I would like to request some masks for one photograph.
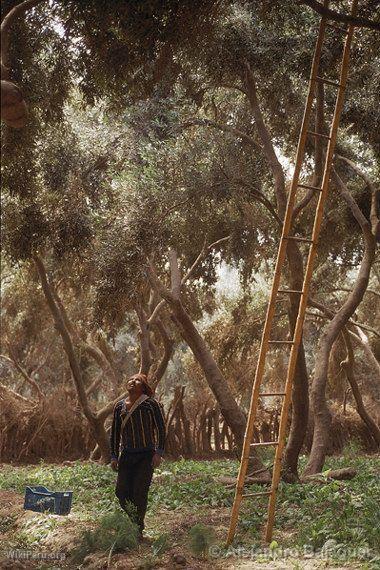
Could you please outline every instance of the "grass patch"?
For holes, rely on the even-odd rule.
[[[375,559],[379,556],[380,534],[378,519],[378,506],[380,502],[380,459],[373,456],[360,456],[348,449],[342,456],[328,458],[325,468],[355,467],[359,474],[350,481],[337,481],[320,484],[293,485],[281,483],[278,496],[275,527],[275,537],[280,546],[319,549],[328,543],[333,552],[344,546],[351,549],[365,549],[367,558]],[[153,484],[149,498],[150,521],[159,528],[164,512],[175,511],[175,520],[179,521],[183,510],[184,521],[189,511],[194,516],[198,513],[207,518],[207,512],[232,506],[234,488],[228,488],[213,479],[219,476],[233,476],[237,474],[238,462],[233,460],[209,461],[180,460],[175,462],[165,462],[160,470],[156,471],[157,481]],[[114,495],[115,474],[106,466],[79,461],[69,466],[43,464],[25,467],[5,466],[0,471],[0,488],[16,491],[23,494],[26,485],[42,484],[53,490],[73,490],[72,512],[83,521],[90,520],[95,532],[115,512],[116,499]],[[266,510],[266,499],[244,502],[240,517],[237,542],[251,546],[259,543]],[[38,525],[39,516],[43,519],[43,515],[36,515],[34,527],[18,539],[29,545],[34,545],[52,529],[46,523]],[[250,491],[260,490],[259,486],[251,485]],[[170,522],[170,514],[166,513],[165,519]],[[218,537],[219,543],[226,537]],[[185,535],[184,543],[190,538]],[[108,551],[112,545],[107,543]]]

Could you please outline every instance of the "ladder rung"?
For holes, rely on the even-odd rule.
[[[303,294],[303,291],[301,290],[282,289],[278,289],[278,293],[282,293],[297,294]]]
[[[267,442],[263,442],[251,443],[250,446],[253,447],[273,446],[277,446],[279,442],[277,441],[271,441]]]
[[[298,184],[298,187],[308,189],[315,191],[322,191],[322,188],[306,184]]]
[[[261,491],[263,492],[258,492],[242,494],[243,499],[244,498],[246,497],[259,496],[266,496],[271,494],[271,491]]]
[[[328,135],[321,133],[320,133],[313,131],[307,131],[308,134],[312,136],[323,138],[330,140],[331,137]]]
[[[260,392],[259,397],[263,397],[280,396],[284,396],[287,394],[284,392],[277,392],[275,393],[261,393]]]
[[[340,87],[343,86],[338,82],[334,81],[318,76],[317,75],[316,79],[321,82],[325,83],[329,85]]]
[[[290,345],[294,344],[294,341],[282,340],[271,340],[267,342],[270,344],[285,344]]]
[[[336,24],[326,23],[326,27],[328,27],[344,33],[347,34],[348,32],[349,31],[345,28],[337,25]]]
[[[312,239],[300,237],[298,236],[283,236],[283,239],[293,240],[302,242],[311,243],[311,244],[316,243]]]

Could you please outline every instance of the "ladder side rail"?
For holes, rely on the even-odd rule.
[[[286,427],[291,396],[291,391],[296,365],[299,345],[301,340],[306,309],[308,300],[308,296],[317,249],[317,243],[322,222],[324,207],[328,193],[330,176],[340,118],[344,102],[345,91],[347,80],[350,51],[354,30],[352,23],[348,28],[343,54],[340,78],[341,87],[338,91],[327,151],[321,191],[318,202],[312,237],[313,243],[310,248],[305,273],[303,288],[304,293],[301,298],[294,336],[294,343],[291,350],[285,389],[286,395],[284,399],[280,422],[279,434],[278,438],[279,444],[276,450],[270,499],[268,509],[268,515],[265,541],[270,542],[272,537],[275,509],[276,493],[280,477],[282,455],[285,444]],[[351,15],[356,16],[358,0],[353,0]]]
[[[266,354],[268,349],[270,332],[275,312],[277,292],[280,284],[281,271],[285,260],[287,243],[283,236],[288,236],[292,220],[295,199],[304,156],[308,127],[310,120],[315,90],[316,78],[318,71],[325,34],[327,18],[323,17],[320,23],[319,31],[314,53],[308,93],[297,150],[295,168],[287,205],[280,244],[266,317],[261,343],[247,422],[242,454],[230,524],[227,540],[227,545],[231,543],[234,537],[246,474],[249,458],[250,444],[253,434],[255,416],[259,395],[259,391],[265,365]]]

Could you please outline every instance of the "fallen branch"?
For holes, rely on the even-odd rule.
[[[330,480],[350,480],[354,478],[357,474],[357,470],[354,468],[341,468],[343,469],[329,470],[323,473],[315,473],[317,474],[303,476],[301,480],[302,483],[308,483],[312,482],[319,483],[325,483]]]
[[[237,483],[237,479],[233,477],[223,476],[219,476],[214,478],[214,482],[222,484],[229,488],[235,487]],[[261,478],[257,477],[251,477],[247,476],[245,479],[245,483],[248,484],[267,485],[271,483],[271,478],[267,476]]]

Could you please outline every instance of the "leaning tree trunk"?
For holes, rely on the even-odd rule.
[[[243,443],[246,423],[246,417],[236,402],[228,385],[222,373],[214,359],[207,345],[195,326],[181,302],[177,301],[171,305],[175,322],[179,328],[182,336],[190,348],[203,371],[207,380],[208,384],[216,399],[220,407],[222,415],[226,420],[232,431],[236,440],[236,444],[241,448]]]
[[[246,424],[246,416],[237,404],[229,387],[210,350],[195,326],[192,321],[180,300],[170,302],[173,313],[173,318],[179,329],[183,338],[190,348],[193,353],[195,358],[201,367],[205,375],[207,382],[217,401],[221,412],[232,432],[234,436],[236,445],[240,454],[243,446]],[[258,469],[264,468],[262,462],[256,457],[251,466]]]
[[[205,251],[210,251],[210,248],[229,238],[223,238],[203,250],[185,276],[181,278],[177,254],[174,249],[169,251],[169,260],[171,275],[171,290],[167,289],[159,280],[153,263],[148,259],[148,274],[153,288],[170,306],[173,320],[176,324],[183,338],[188,345],[203,371],[209,387],[213,393],[220,408],[221,413],[228,424],[234,436],[237,449],[241,453],[243,448],[246,425],[246,416],[235,400],[228,384],[217,364],[209,348],[192,321],[181,301],[181,287],[192,274],[194,269],[203,257]],[[253,452],[252,455],[252,467],[265,471],[263,464]]]
[[[352,291],[349,295],[341,308],[327,326],[320,339],[318,352],[316,358],[315,373],[311,391],[311,400],[314,422],[314,429],[312,446],[309,458],[304,474],[308,475],[318,473],[322,471],[325,459],[331,421],[331,414],[327,404],[325,391],[327,382],[329,357],[333,344],[352,316],[362,300],[368,285],[371,268],[375,258],[376,241],[371,232],[371,226],[360,210],[341,179],[335,174],[335,178],[345,200],[349,205],[363,232],[365,249],[359,272]]]
[[[163,321],[161,319],[157,319],[156,326],[160,334],[162,340],[163,346],[164,351],[158,364],[153,374],[153,378],[152,385],[154,389],[155,389],[163,377],[167,369],[169,363],[173,355],[174,343],[173,339],[170,336]]]
[[[90,425],[95,440],[100,447],[102,461],[108,462],[110,457],[110,450],[108,437],[104,425],[104,420],[98,417],[90,408],[80,367],[70,335],[58,305],[55,300],[51,285],[48,279],[43,261],[38,255],[34,255],[34,260],[36,265],[47,304],[52,315],[58,332],[62,340],[64,349],[68,358],[79,403],[84,414]]]

